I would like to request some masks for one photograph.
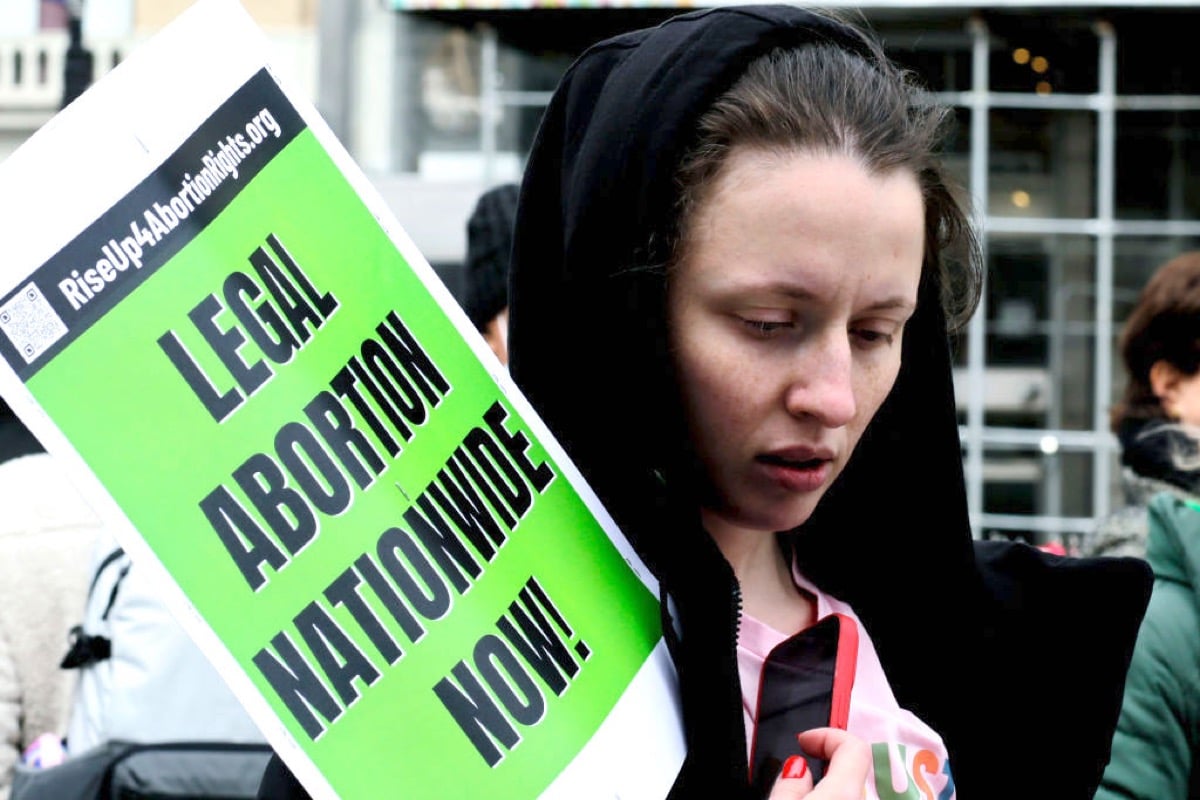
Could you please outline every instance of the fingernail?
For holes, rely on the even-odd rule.
[[[804,757],[799,755],[791,755],[785,762],[782,769],[782,777],[788,779],[796,779],[803,778],[807,773],[808,769],[806,761]]]

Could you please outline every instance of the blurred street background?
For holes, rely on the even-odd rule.
[[[985,302],[958,342],[955,378],[969,501],[977,535],[1012,537],[1073,551],[1119,500],[1116,441],[1108,430],[1108,410],[1124,380],[1113,345],[1136,294],[1155,267],[1177,253],[1200,247],[1200,170],[1188,168],[1200,162],[1200,69],[1194,67],[1200,5],[1180,2],[841,2],[820,3],[865,22],[881,34],[892,56],[918,73],[932,92],[955,107],[958,123],[946,156],[972,198],[984,236],[989,271]],[[613,33],[652,24],[700,2],[579,2],[575,0],[242,0],[273,43],[272,61],[288,86],[310,97],[455,296],[461,298],[466,220],[479,193],[498,183],[518,180],[541,114],[559,77],[583,48]],[[0,161],[67,102],[190,4],[190,0],[0,0]]]

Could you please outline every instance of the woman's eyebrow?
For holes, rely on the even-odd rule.
[[[915,310],[916,304],[913,300],[902,295],[889,296],[869,305],[866,309],[868,311],[877,311],[896,310],[911,311]]]
[[[727,294],[768,294],[785,296],[790,298],[810,300],[820,300],[819,295],[803,285],[790,281],[729,280],[718,285],[718,290]]]
[[[822,302],[820,294],[801,284],[791,281],[774,281],[734,280],[717,287],[720,292],[727,295],[754,294],[773,295],[812,302]],[[916,302],[903,294],[894,294],[882,298],[868,305],[865,310],[874,311],[902,310],[910,312],[915,310]]]

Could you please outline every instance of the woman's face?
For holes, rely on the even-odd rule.
[[[1173,409],[1173,415],[1183,423],[1194,428],[1200,428],[1200,371],[1191,375],[1181,374]]]
[[[845,465],[864,430],[892,388],[900,367],[902,330],[915,308],[923,256],[924,206],[915,176],[906,170],[872,175],[851,157],[809,153],[782,154],[742,147],[734,150],[706,201],[696,210],[682,261],[671,274],[668,289],[668,324],[689,435],[709,481],[703,507],[706,525],[773,531],[792,529],[805,521]]]
[[[1200,370],[1190,375],[1166,359],[1161,359],[1152,366],[1149,375],[1152,390],[1167,417],[1193,428],[1200,428]]]

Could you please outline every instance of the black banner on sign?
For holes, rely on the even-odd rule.
[[[306,125],[265,68],[248,80],[151,174],[0,301],[0,353],[26,383],[41,368],[183,248],[229,205],[239,193]]]

